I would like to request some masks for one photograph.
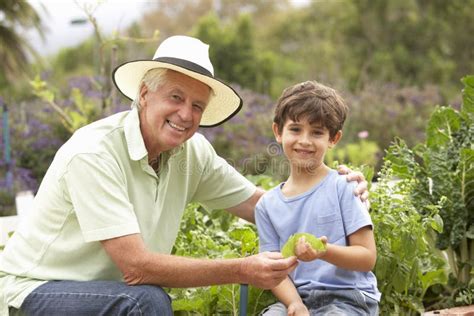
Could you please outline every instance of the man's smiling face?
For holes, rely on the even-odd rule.
[[[164,83],[158,86],[156,91],[151,91],[146,85],[142,85],[140,92],[140,127],[143,138],[150,157],[156,157],[162,152],[170,150],[179,146],[192,137],[199,127],[200,121],[210,97],[211,89],[203,83],[197,80],[178,72],[168,70],[165,75]]]

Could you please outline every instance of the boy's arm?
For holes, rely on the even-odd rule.
[[[309,311],[303,303],[301,298],[298,293],[292,281],[291,281],[289,277],[283,280],[280,284],[271,290],[278,300],[284,304],[287,307],[289,316],[298,316],[309,315]]]
[[[322,255],[321,259],[344,269],[358,271],[366,272],[370,271],[374,268],[376,260],[376,246],[373,232],[370,226],[365,226],[348,236],[349,246],[342,246],[327,243],[327,251]]]
[[[373,232],[370,226],[365,226],[349,236],[348,235],[349,246],[344,246],[336,245],[327,243],[326,237],[322,235],[321,239],[326,245],[326,251],[322,252],[315,251],[310,244],[304,241],[303,237],[299,240],[297,245],[295,248],[295,253],[298,259],[302,261],[310,261],[318,259],[324,260],[341,268],[348,270],[367,272],[372,270],[375,264],[376,258],[376,247]]]

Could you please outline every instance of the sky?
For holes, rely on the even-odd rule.
[[[146,8],[147,1],[143,1],[109,0],[103,1],[97,6],[98,0],[27,0],[37,11],[40,15],[47,29],[45,33],[45,41],[34,31],[28,32],[28,37],[30,42],[40,55],[45,56],[53,54],[61,48],[76,45],[92,35],[94,30],[92,24],[88,21],[82,24],[72,24],[71,21],[78,19],[86,19],[86,15],[81,7],[85,5],[91,8],[96,7],[93,15],[97,20],[101,31],[107,35],[115,31],[125,30],[127,27],[141,16]]]

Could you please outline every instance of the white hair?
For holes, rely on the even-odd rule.
[[[131,105],[131,109],[136,108],[139,112],[141,108],[140,105],[140,92],[142,85],[146,85],[148,89],[154,92],[161,85],[165,82],[168,69],[164,68],[153,68],[145,73],[139,84],[139,88],[136,96]]]

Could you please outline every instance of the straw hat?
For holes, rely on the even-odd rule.
[[[209,46],[198,39],[186,36],[173,36],[166,39],[160,44],[155,53],[152,60],[138,60],[127,62],[117,67],[113,72],[112,76],[114,83],[120,92],[132,101],[137,95],[140,82],[147,71],[154,68],[167,68],[181,73],[200,81],[209,86],[212,90],[210,100],[202,116],[200,126],[205,127],[210,127],[218,125],[229,119],[237,113],[242,108],[242,100],[238,94],[228,85],[214,77],[214,70],[209,57]]]

